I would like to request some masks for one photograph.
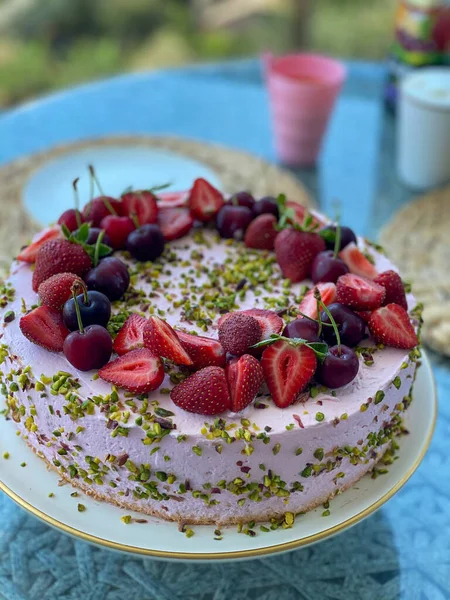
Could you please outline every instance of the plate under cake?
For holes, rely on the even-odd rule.
[[[32,291],[32,266],[16,261],[2,290],[1,379],[12,419],[29,446],[72,484],[97,498],[130,509],[184,523],[213,523],[222,524],[279,519],[290,525],[295,514],[314,508],[355,483],[378,463],[402,428],[402,412],[408,407],[420,352],[379,346],[369,337],[358,346],[359,373],[350,384],[332,391],[314,384],[292,405],[282,410],[273,403],[266,387],[262,388],[255,401],[240,412],[208,416],[186,412],[171,401],[169,391],[186,373],[167,363],[163,386],[145,396],[135,396],[100,379],[95,371],[81,372],[72,367],[62,353],[51,353],[25,339],[19,327],[20,316],[38,302],[38,295]],[[193,229],[186,237],[169,243],[162,257],[153,263],[139,263],[123,256],[130,268],[132,285],[123,299],[113,303],[113,317],[109,326],[117,331],[130,312],[160,316],[176,329],[217,338],[217,323],[221,315],[231,310],[258,308],[276,310],[288,320],[292,315],[287,309],[298,306],[311,280],[293,284],[283,278],[273,252],[247,249],[242,242],[222,239],[210,229]],[[396,268],[378,250],[359,237],[358,246],[371,255],[378,272]],[[408,295],[410,310],[415,305],[412,295]]]

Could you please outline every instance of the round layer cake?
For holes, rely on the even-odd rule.
[[[418,349],[393,348],[376,342],[368,333],[355,349],[360,364],[356,377],[345,386],[330,390],[313,378],[295,395],[294,402],[283,408],[275,404],[265,383],[252,401],[240,413],[227,410],[215,415],[192,413],[172,402],[171,391],[189,377],[193,370],[164,359],[165,379],[157,389],[142,395],[104,381],[95,370],[84,372],[74,369],[62,352],[50,352],[21,334],[20,319],[39,303],[39,296],[33,289],[33,265],[15,260],[2,290],[1,378],[3,395],[7,396],[8,414],[32,449],[73,485],[100,499],[130,509],[183,523],[210,523],[225,524],[276,519],[291,523],[294,514],[315,508],[359,480],[378,463],[402,429],[402,414],[409,404],[419,353]],[[130,314],[137,313],[148,319],[155,315],[176,330],[218,339],[218,321],[229,313],[249,309],[265,309],[277,314],[286,324],[299,316],[299,307],[312,282],[309,278],[295,283],[284,277],[273,251],[248,248],[243,241],[221,238],[214,229],[197,223],[185,236],[167,243],[163,255],[152,262],[137,262],[126,252],[119,254],[130,270],[131,284],[123,298],[112,303],[112,315],[108,328],[114,337]],[[395,270],[392,264],[373,246],[358,238],[359,256],[364,256],[378,273]],[[408,295],[410,320],[417,329],[419,320],[412,296]],[[248,349],[259,358],[263,350]]]

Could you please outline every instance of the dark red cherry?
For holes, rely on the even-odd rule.
[[[82,323],[85,327],[95,324],[106,327],[109,321],[111,313],[111,305],[110,301],[103,293],[89,289],[86,294],[82,293],[76,296],[80,311]],[[79,329],[74,298],[70,298],[64,305],[63,310],[63,319],[67,327],[72,331]]]
[[[315,376],[318,382],[331,389],[342,387],[354,380],[359,370],[359,361],[355,352],[350,348],[342,344],[340,347],[336,346],[329,347],[326,358],[319,366]]]
[[[301,338],[310,342],[319,342],[320,338],[318,335],[319,324],[315,322],[307,319],[308,318],[299,318],[292,321],[285,326],[282,336],[290,338]]]
[[[252,194],[247,191],[242,191],[235,194],[230,198],[229,203],[233,205],[244,206],[252,210],[253,205],[255,204],[255,200]]]
[[[74,331],[65,338],[63,346],[63,352],[70,364],[80,371],[88,371],[101,368],[109,361],[112,353],[112,339],[108,331],[103,327],[99,325],[92,325],[85,328],[83,332],[79,331]]]
[[[318,253],[314,259],[311,268],[311,277],[314,283],[327,282],[336,283],[339,277],[349,272],[349,268],[340,258],[334,257],[334,254],[332,250],[327,250]]]
[[[366,324],[363,319],[348,307],[340,303],[332,303],[327,307],[333,318],[336,323],[342,343],[348,346],[353,347],[359,344],[366,336]],[[327,342],[336,345],[337,341],[333,327],[328,326],[323,327],[322,335]],[[322,310],[321,315],[322,322],[326,324],[331,324],[330,318],[326,312]]]
[[[340,226],[341,233],[340,250],[344,248],[352,242],[357,243],[357,239],[355,233],[350,228],[345,226]],[[327,249],[334,250],[335,242],[336,226],[328,226],[320,230],[329,234],[325,236],[325,241]]]
[[[262,214],[269,213],[275,215],[278,220],[279,215],[279,211],[277,202],[275,197],[270,196],[266,196],[255,202],[252,208],[253,215],[256,217]]]
[[[246,230],[253,218],[252,210],[244,206],[237,206],[228,204],[222,207],[219,211],[216,218],[216,227],[219,233],[222,238],[233,238],[238,240],[242,240]]]
[[[136,260],[145,262],[146,261],[154,261],[163,253],[165,245],[164,235],[158,225],[154,224],[145,224],[140,227],[131,233],[127,239],[126,248]]]
[[[98,265],[89,271],[85,276],[85,281],[89,289],[98,291],[104,294],[112,301],[120,299],[125,293],[129,287],[130,279],[128,268],[122,261],[115,257],[106,257],[101,260]]]

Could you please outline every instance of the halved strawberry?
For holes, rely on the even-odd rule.
[[[366,278],[353,274],[350,273],[340,276],[336,284],[336,301],[346,305],[357,310],[374,310],[382,305],[385,297],[385,289],[381,286]]]
[[[339,256],[349,268],[351,273],[371,279],[374,279],[378,273],[375,267],[359,249],[353,241],[344,248],[344,249],[340,251]]]
[[[310,275],[311,267],[313,261],[317,254],[325,249],[325,241],[316,233],[302,231],[292,228],[288,228],[279,232],[275,239],[275,250],[276,258],[284,277],[290,279],[293,283],[302,281]]]
[[[284,326],[284,322],[282,318],[273,311],[262,309],[246,309],[248,310],[237,311],[238,313],[251,316],[257,320],[261,329],[261,336],[260,341],[268,338],[273,334],[281,333]],[[235,313],[230,312],[223,315],[218,322],[218,328],[223,324],[225,320]]]
[[[400,305],[406,310],[408,309],[406,295],[403,283],[399,274],[392,270],[388,270],[379,274],[374,280],[377,283],[385,288],[386,294],[384,301],[384,305],[394,303]]]
[[[135,349],[144,347],[143,331],[148,322],[147,319],[133,312],[127,319],[119,331],[113,343],[113,350],[119,355],[125,354]]]
[[[213,415],[221,413],[230,408],[231,401],[224,368],[215,366],[208,366],[196,372],[172,389],[170,396],[173,402],[178,406],[187,411],[199,414],[208,415]]]
[[[163,357],[170,360],[179,365],[184,365],[191,366],[193,362],[189,355],[183,347],[176,333],[168,323],[156,316],[150,316],[144,330],[143,336],[144,342],[144,346],[152,351],[155,355]]]
[[[264,350],[261,361],[261,365],[263,370],[265,380],[270,392],[273,400],[278,407],[284,408],[290,405],[297,399],[299,395],[305,388],[315,373],[317,366],[317,360],[314,351],[306,346],[302,345],[295,347],[286,341],[281,340],[276,342]]]
[[[121,198],[123,209],[123,214],[132,218],[135,214],[140,225],[156,223],[158,215],[158,206],[154,194],[145,190],[140,191],[134,191],[123,194]]]
[[[299,306],[299,311],[313,319],[318,319],[317,302],[314,297],[315,289],[319,290],[323,303],[327,306],[335,301],[336,297],[336,284],[329,282],[325,283],[319,283],[312,287],[305,295]],[[301,318],[302,314],[298,316]]]
[[[33,239],[30,245],[22,249],[17,258],[18,260],[29,263],[34,263],[36,259],[39,250],[43,244],[50,240],[62,237],[61,227],[58,225],[56,225],[45,229],[37,234]]]
[[[157,201],[159,209],[168,207],[172,208],[181,207],[187,207],[187,203],[189,195],[189,191],[179,191],[175,192],[168,191],[164,192],[159,192],[157,195]]]
[[[274,226],[277,224],[277,218],[272,214],[266,213],[257,217],[251,222],[246,231],[244,239],[244,242],[247,247],[257,249],[262,249],[273,250],[275,239],[278,233]]]
[[[81,278],[72,273],[60,273],[52,276],[39,285],[38,291],[40,302],[43,305],[49,306],[59,311],[62,311],[64,305],[67,300],[72,297],[72,285],[76,282],[82,284],[83,282]]]
[[[159,208],[158,215],[158,224],[163,234],[166,241],[170,241],[181,238],[188,234],[194,224],[194,220],[188,210],[183,208]]]
[[[250,355],[246,354],[238,358],[233,359],[226,365],[226,374],[231,400],[231,411],[236,412],[241,411],[253,401],[261,386],[264,380],[264,375],[263,370],[258,360]]]
[[[298,202],[290,200],[286,201],[286,208],[294,210],[295,217],[294,222],[301,226],[304,222],[305,218],[305,214],[308,212],[311,216],[312,220],[312,224],[319,226],[323,226],[324,222],[320,218],[315,215],[311,213],[310,209],[304,206]]]
[[[108,363],[97,372],[102,379],[136,394],[144,394],[156,389],[162,384],[164,377],[164,368],[161,360],[149,350],[145,348],[141,348],[131,351]]]
[[[19,325],[23,335],[32,342],[52,352],[61,352],[63,349],[63,344],[66,337],[70,333],[63,321],[62,314],[55,309],[48,306],[40,306],[25,315],[21,317]]]
[[[416,333],[406,310],[397,304],[392,303],[377,309],[373,312],[369,321],[369,329],[371,334],[376,341],[395,348],[406,349],[411,349],[418,345],[419,342]]]
[[[224,198],[220,191],[215,188],[203,178],[197,178],[194,182],[189,194],[188,202],[188,206],[193,217],[200,221],[205,222],[213,220],[224,203]]]
[[[226,354],[224,349],[218,340],[200,336],[193,335],[177,330],[176,333],[181,344],[187,352],[193,363],[192,368],[199,369],[208,366],[224,366],[226,361]]]

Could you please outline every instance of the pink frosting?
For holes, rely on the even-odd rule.
[[[129,472],[124,466],[111,470],[103,477],[103,485],[89,484],[93,491],[120,502],[132,502],[142,510],[162,512],[171,518],[218,521],[258,519],[287,511],[298,512],[322,501],[355,481],[376,462],[385,445],[376,448],[355,465],[346,456],[337,462],[333,470],[308,477],[301,475],[309,465],[334,460],[333,450],[347,446],[361,448],[366,444],[368,434],[377,432],[390,420],[395,408],[410,391],[415,368],[406,351],[385,348],[374,353],[374,366],[367,366],[361,361],[359,373],[354,381],[336,391],[336,396],[327,393],[283,409],[277,408],[267,396],[260,399],[269,407],[262,411],[251,404],[242,413],[221,415],[227,423],[241,427],[240,419],[249,419],[251,431],[259,433],[269,426],[270,443],[266,444],[260,439],[252,439],[253,454],[242,454],[248,443],[241,439],[223,446],[221,455],[215,448],[221,439],[208,439],[201,431],[205,423],[213,423],[213,418],[186,412],[174,405],[169,396],[157,390],[149,395],[149,401],[157,400],[160,406],[175,413],[172,419],[177,428],[159,442],[160,450],[150,454],[155,445],[142,444],[145,433],[134,421],[135,414],[122,426],[127,428],[128,436],[112,437],[105,415],[97,407],[95,413],[73,421],[63,410],[65,399],[60,395],[44,397],[33,388],[16,394],[29,416],[31,406],[35,405],[37,432],[26,430],[24,417],[18,426],[30,443],[51,462],[57,459],[63,465],[77,463],[87,470],[86,456],[98,457],[103,463],[107,456],[127,454],[136,465],[149,464],[153,475],[158,470],[177,477],[172,485],[158,481],[158,490],[184,498],[182,502],[173,500],[134,499],[132,493],[139,484],[128,479]],[[36,379],[43,373],[48,377],[59,371],[67,371],[82,383],[78,393],[83,398],[111,394],[111,386],[99,379],[93,379],[94,372],[80,373],[68,363],[63,354],[52,354],[28,341],[21,333],[17,319],[4,327],[3,341],[17,360],[7,364],[13,368],[29,366]],[[289,490],[298,481],[305,488],[288,496],[271,496],[258,502],[248,499],[248,493],[239,496],[222,489],[208,496],[219,503],[211,505],[190,493],[178,494],[179,484],[188,479],[191,489],[209,494],[222,479],[229,483],[239,477],[245,482],[261,482],[267,473],[279,476]],[[5,308],[20,316],[22,297],[28,308],[39,300],[31,288],[32,271],[27,264],[13,263],[10,280],[16,291],[16,299]],[[161,295],[150,302],[167,312],[165,317],[170,324],[190,330],[197,327],[182,321],[181,311]],[[202,265],[222,264],[233,249],[223,241],[213,243],[210,249],[203,248]],[[189,261],[194,244],[189,237],[170,244]],[[177,292],[175,284],[186,269],[176,265],[166,277],[171,281],[170,291],[176,300]],[[262,297],[249,292],[239,306],[245,308],[264,307]],[[372,250],[378,271],[394,268],[388,259]],[[69,454],[62,456],[56,453],[62,440],[70,447]],[[142,279],[136,286],[149,293],[151,286]],[[384,392],[384,399],[375,405],[374,398],[378,391]],[[270,295],[274,296],[282,291],[279,280]],[[216,338],[216,323],[205,334]],[[71,456],[75,444],[82,448],[75,457]],[[63,428],[62,436],[54,437],[53,430]],[[317,449],[323,449],[324,459],[317,459]],[[177,442],[179,434],[187,435],[186,441]],[[192,447],[201,448],[201,457],[194,453]],[[317,421],[316,413],[323,413],[325,420]],[[365,345],[374,346],[373,340],[367,339]],[[312,283],[295,284],[299,294],[302,285]],[[172,387],[167,378],[162,387]],[[85,428],[81,433],[75,433],[78,426]],[[107,486],[112,479],[118,487]],[[48,404],[53,405],[53,414],[49,413]],[[237,504],[240,498],[246,498],[245,503]],[[302,454],[296,455],[297,448],[302,448]],[[42,436],[52,443],[42,443]]]

